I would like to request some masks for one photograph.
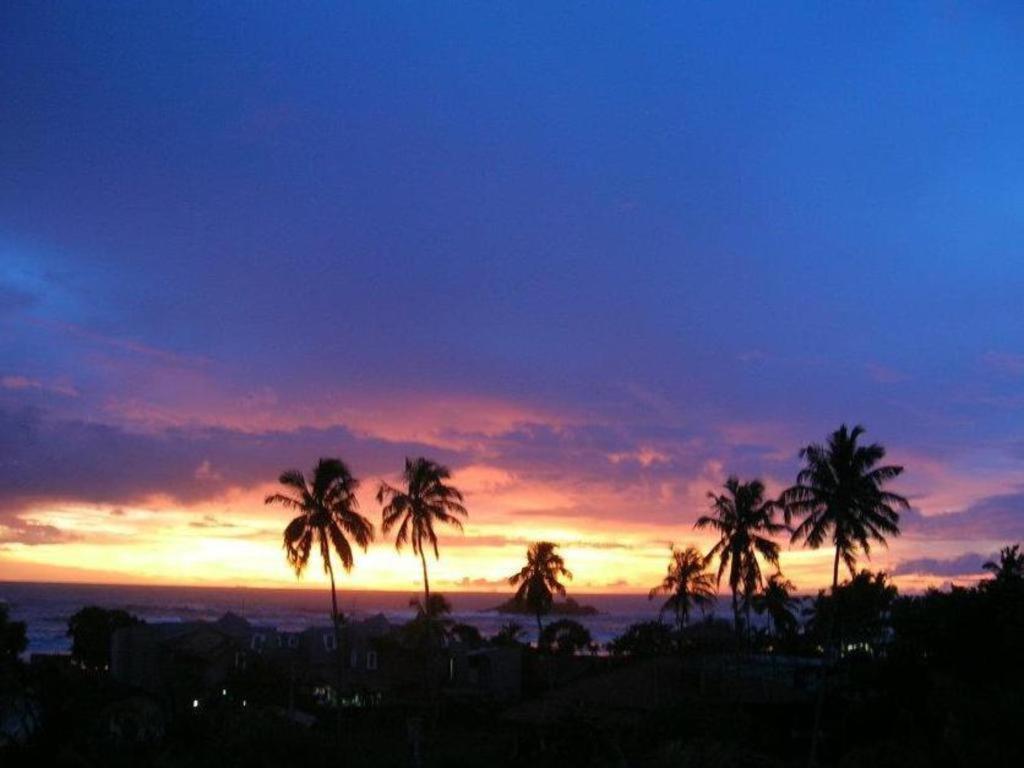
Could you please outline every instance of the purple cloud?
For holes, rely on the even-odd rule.
[[[980,575],[983,571],[983,564],[996,558],[994,554],[986,556],[976,553],[966,553],[962,555],[950,558],[930,558],[926,557],[910,559],[899,562],[892,570],[894,575],[913,575],[943,577],[950,577],[970,575]]]
[[[961,511],[947,514],[925,516],[913,509],[903,514],[903,530],[905,534],[926,538],[941,538],[971,540],[976,539],[1015,541],[1024,538],[1024,492],[986,496]]]

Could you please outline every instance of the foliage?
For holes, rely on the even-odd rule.
[[[472,649],[481,648],[485,642],[483,637],[478,628],[470,624],[460,623],[456,623],[450,627],[450,635],[464,645]]]
[[[6,603],[0,602],[0,662],[15,662],[21,653],[25,651],[27,645],[26,626],[25,622],[10,620],[8,607]]]
[[[666,624],[660,621],[637,622],[629,626],[623,634],[613,639],[607,646],[612,655],[645,658],[669,655],[675,652],[676,646],[676,638],[671,628]]]
[[[468,515],[461,491],[445,482],[451,477],[450,469],[423,457],[413,459],[406,458],[403,475],[404,487],[400,489],[383,482],[378,486],[377,499],[382,505],[382,530],[386,535],[397,525],[395,544],[399,551],[407,543],[411,543],[413,552],[421,558],[426,599],[430,596],[424,543],[434,550],[435,558],[439,557],[438,539],[434,527],[435,523],[442,523],[462,530],[462,519]]]
[[[564,578],[571,580],[572,574],[565,566],[564,560],[556,551],[559,546],[550,542],[537,542],[529,546],[527,553],[527,563],[520,571],[509,578],[510,585],[518,587],[515,597],[516,601],[528,607],[536,616],[539,636],[542,630],[541,617],[550,611],[554,593],[565,597],[566,589],[559,579]]]
[[[719,557],[718,582],[728,571],[728,583],[732,593],[735,631],[739,634],[740,624],[739,594],[752,595],[763,581],[759,558],[778,568],[780,546],[768,536],[786,529],[775,521],[776,503],[765,498],[765,486],[759,479],[743,483],[736,476],[730,476],[724,485],[725,494],[708,493],[713,514],[701,516],[694,526],[699,529],[712,529],[720,537],[708,554],[706,560]]]
[[[325,571],[333,577],[330,550],[335,552],[345,570],[349,572],[355,563],[349,536],[363,551],[374,538],[373,525],[357,512],[358,502],[355,495],[358,484],[345,463],[335,458],[321,458],[315,468],[309,482],[300,470],[288,470],[280,475],[279,482],[290,490],[290,494],[276,493],[266,496],[265,504],[279,504],[299,513],[285,528],[283,539],[288,561],[300,576],[308,564],[313,544],[319,549]]]
[[[835,626],[847,646],[863,646],[875,648],[886,639],[890,611],[898,595],[897,587],[891,583],[884,572],[873,573],[863,569],[849,580],[842,583],[831,593],[821,590],[808,610],[809,619],[807,627],[808,634],[822,644],[827,643],[830,627]]]
[[[865,430],[859,425],[850,430],[845,424],[830,435],[827,445],[813,444],[804,447],[799,454],[805,464],[798,474],[796,484],[784,491],[782,498],[787,524],[794,518],[803,518],[792,533],[792,540],[816,548],[829,541],[836,549],[832,586],[838,585],[838,565],[841,558],[852,576],[855,572],[858,552],[870,557],[872,541],[885,545],[887,535],[899,535],[899,511],[909,509],[909,502],[904,497],[886,490],[884,486],[904,472],[902,466],[880,465],[887,452],[881,444],[859,445],[858,440]]]
[[[75,662],[88,669],[104,670],[109,668],[111,639],[117,629],[143,623],[140,619],[122,610],[110,610],[95,606],[89,606],[79,610],[69,618],[67,634],[72,640],[71,657]]]
[[[779,637],[788,637],[795,634],[799,624],[795,611],[800,601],[791,594],[796,587],[779,572],[771,576],[760,592],[751,597],[751,604],[755,612],[759,615],[767,615],[773,634]]]
[[[414,607],[416,611],[415,617],[403,627],[403,633],[407,641],[416,646],[428,643],[433,647],[441,645],[448,635],[453,622],[448,616],[451,611],[451,606],[448,600],[440,593],[432,593],[425,604],[422,598],[412,597],[409,602],[410,607]]]
[[[1020,553],[1020,545],[1015,544],[1001,549],[998,562],[989,561],[983,564],[983,568],[993,574],[993,580],[988,585],[1020,585],[1024,580],[1024,553]]]
[[[588,629],[578,622],[570,619],[561,619],[546,625],[540,635],[539,647],[557,655],[574,655],[593,646],[593,639]]]
[[[687,625],[692,608],[698,608],[704,611],[714,605],[716,594],[713,576],[705,570],[707,561],[695,547],[690,546],[682,550],[672,549],[672,557],[662,583],[650,590],[649,600],[662,593],[669,596],[663,604],[659,614],[659,618],[667,611],[674,613],[677,629],[681,630]]]
[[[501,646],[513,646],[522,644],[524,640],[525,632],[522,626],[516,622],[511,621],[502,625],[490,641],[492,645]]]

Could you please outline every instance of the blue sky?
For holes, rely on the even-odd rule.
[[[408,452],[436,453],[457,469],[506,473],[507,506],[483,513],[482,523],[514,524],[524,488],[573,488],[573,500],[536,511],[551,524],[630,526],[649,518],[669,540],[686,537],[702,491],[731,470],[784,484],[796,470],[796,449],[846,421],[861,422],[908,467],[904,489],[915,498],[925,540],[928,515],[999,507],[999,522],[972,520],[973,539],[899,545],[891,561],[953,559],[1024,535],[1024,328],[1018,303],[1024,290],[1024,14],[1013,4],[901,3],[827,9],[817,4],[646,4],[642,6],[330,4],[71,5],[3,8],[0,21],[0,360],[5,532],[0,559],[56,564],[71,541],[89,542],[97,527],[56,514],[69,504],[133,505],[164,498],[182,515],[235,491],[233,515],[281,465],[308,464],[318,451],[342,452],[368,475],[387,473]],[[57,483],[25,467],[75,461],[61,435],[89,455],[88,468]],[[166,453],[161,472],[139,466],[128,484],[120,471],[133,457]]]

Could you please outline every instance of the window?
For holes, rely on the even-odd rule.
[[[299,639],[297,635],[289,635],[287,641],[288,647],[293,649],[298,648],[299,643]]]
[[[333,651],[337,649],[337,638],[331,631],[323,634],[323,644],[326,651]]]
[[[366,669],[370,671],[374,671],[378,669],[378,657],[376,652],[371,650],[367,652],[366,657]]]
[[[251,649],[254,651],[260,651],[264,646],[266,642],[266,636],[261,633],[257,633],[252,636],[251,643]]]

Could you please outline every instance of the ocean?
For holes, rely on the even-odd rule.
[[[0,582],[0,602],[7,602],[11,619],[27,622],[29,653],[68,653],[71,641],[66,635],[68,618],[83,606],[91,605],[125,610],[149,622],[214,620],[230,610],[257,625],[273,626],[286,631],[329,623],[330,599],[328,590],[68,584],[58,583]],[[659,601],[649,601],[645,595],[599,594],[572,594],[580,604],[596,607],[599,615],[572,617],[587,626],[596,642],[604,644],[621,633],[632,623],[657,618]],[[509,593],[451,593],[445,593],[453,608],[452,620],[476,626],[485,637],[495,634],[501,625],[513,620],[521,625],[531,642],[536,636],[535,620],[529,616],[508,616],[489,610],[507,599]],[[381,613],[394,623],[406,622],[414,614],[408,603],[414,592],[349,591],[339,590],[339,606],[346,615],[358,619]]]

